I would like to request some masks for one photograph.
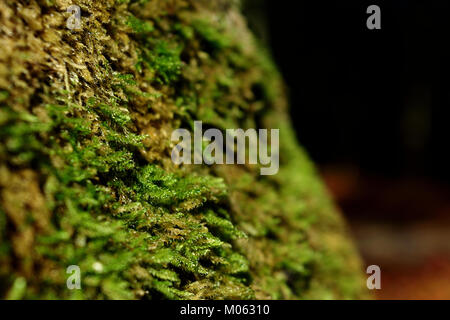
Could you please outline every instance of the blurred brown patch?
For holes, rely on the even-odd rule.
[[[381,267],[382,289],[375,292],[379,299],[450,299],[450,188],[425,179],[394,179],[365,175],[350,167],[340,167],[324,168],[322,171],[325,182],[338,204],[346,215],[361,253],[367,265],[375,264]]]

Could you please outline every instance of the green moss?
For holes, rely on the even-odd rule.
[[[132,15],[131,14],[128,18],[127,23],[133,30],[135,32],[139,34],[146,34],[151,32],[155,29],[154,28],[152,24],[146,21],[143,21],[139,19]]]
[[[0,102],[4,101],[5,100],[9,97],[9,92],[7,91],[2,91],[4,90],[0,91]]]
[[[220,30],[211,25],[208,21],[199,19],[195,19],[197,20],[192,21],[192,26],[199,35],[201,39],[205,41],[205,43],[215,50],[219,50],[224,49],[230,46],[230,41],[228,37]]]
[[[84,29],[78,32],[66,30],[50,35],[39,31],[40,17],[31,26],[24,17],[0,13],[0,22],[6,27],[14,25],[20,35],[25,36],[31,28],[37,28],[36,51],[31,52],[23,46],[20,52],[4,52],[11,65],[0,77],[0,295],[14,299],[25,298],[121,299],[144,298],[158,299],[351,298],[364,296],[358,257],[346,235],[345,227],[325,192],[312,164],[298,146],[287,116],[286,101],[281,79],[267,55],[254,40],[233,5],[221,6],[218,1],[102,1],[82,0],[80,6],[90,14],[83,18]],[[260,176],[258,166],[175,166],[170,159],[172,130],[181,127],[192,128],[193,120],[202,120],[206,125],[224,130],[228,128],[280,128],[280,172],[275,176]],[[65,269],[70,265],[79,265],[82,272],[82,290],[67,290]],[[45,19],[62,18],[62,9],[52,2],[30,8],[46,13]],[[8,0],[2,10],[13,9],[16,2]],[[51,55],[43,49],[50,43],[55,50]],[[78,47],[78,56],[71,55],[73,47]],[[48,74],[57,74],[49,84]],[[57,28],[56,20],[48,28]]]
[[[180,49],[171,45],[164,40],[156,40],[158,41],[147,40],[145,46],[141,48],[140,57],[137,68],[142,69],[142,64],[154,71],[156,75],[156,81],[163,84],[168,84],[177,80],[181,72],[182,63],[180,59]]]

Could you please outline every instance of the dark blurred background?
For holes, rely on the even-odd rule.
[[[326,183],[348,220],[366,265],[375,264],[380,266],[382,271],[382,289],[377,291],[378,297],[386,299],[450,299],[450,154],[447,150],[449,144],[450,68],[450,2],[402,0],[380,1],[312,1],[248,0],[243,4],[251,27],[262,42],[269,46],[290,90],[292,120],[300,142],[318,165]],[[381,9],[381,30],[370,30],[366,28],[367,6],[377,4]]]

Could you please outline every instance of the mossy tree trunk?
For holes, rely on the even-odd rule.
[[[187,0],[78,0],[82,13],[81,30],[69,30],[65,24],[70,15],[66,10],[72,0],[5,0],[0,2],[0,294],[4,298],[166,298],[175,299],[274,298],[361,298],[364,292],[359,259],[346,233],[344,224],[324,190],[312,164],[296,142],[286,111],[287,105],[281,79],[268,56],[251,35],[235,1]],[[276,176],[260,176],[256,165],[175,166],[171,160],[171,133],[176,127],[192,128],[194,119],[221,130],[229,128],[280,128],[280,170]],[[66,288],[66,267],[77,264],[81,270],[81,291]]]

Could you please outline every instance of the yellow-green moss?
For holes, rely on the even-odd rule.
[[[311,163],[297,144],[288,119],[282,81],[267,55],[253,39],[234,1],[179,0],[117,1],[77,1],[83,12],[81,30],[71,32],[65,26],[69,1],[5,0],[0,5],[0,131],[0,296],[11,298],[168,298],[172,299],[331,298],[358,298],[364,296],[358,257],[346,233],[341,219],[326,195]],[[280,128],[281,167],[277,176],[260,176],[257,166],[220,165],[212,166],[175,166],[170,159],[170,132],[179,127],[191,128],[195,119],[217,128]],[[82,290],[67,290],[65,268],[72,264],[81,266]]]

